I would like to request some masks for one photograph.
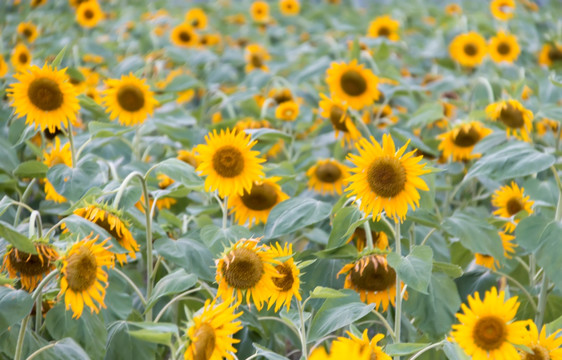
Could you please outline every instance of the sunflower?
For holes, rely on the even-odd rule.
[[[498,120],[506,126],[506,132],[508,137],[512,134],[517,138],[525,141],[530,142],[529,134],[533,128],[532,122],[534,117],[533,113],[525,108],[519,101],[511,99],[509,100],[505,100],[488,105],[485,110],[487,115],[494,121]]]
[[[388,15],[384,15],[376,18],[370,22],[367,35],[370,37],[383,37],[389,40],[394,41],[398,41],[400,38],[398,32],[400,24],[397,20],[393,19]]]
[[[13,67],[19,72],[24,72],[30,65],[32,58],[31,54],[28,48],[23,44],[17,44],[14,49],[11,56],[10,60]]]
[[[348,239],[345,243],[355,242],[357,249],[360,252],[365,248],[367,240],[366,237],[366,233],[363,227],[357,227],[352,235]],[[373,246],[381,250],[385,250],[388,246],[388,238],[387,234],[383,231],[371,231],[371,235],[373,240]]]
[[[498,292],[494,286],[490,291],[486,291],[484,301],[481,300],[478,291],[474,296],[468,296],[468,306],[462,303],[463,314],[459,313],[455,314],[461,324],[453,325],[452,336],[462,349],[474,360],[503,359],[519,359],[515,345],[523,344],[528,335],[525,327],[528,321],[518,321],[512,322],[519,306],[517,297],[513,297],[504,302],[505,295],[504,291]]]
[[[7,74],[8,70],[8,65],[5,60],[3,56],[1,54],[0,57],[0,78],[4,77]]]
[[[274,88],[270,90],[268,94],[268,98],[272,98],[275,102],[278,106],[279,105],[285,102],[293,102],[297,101],[294,98],[292,93],[290,89],[286,88],[282,88],[278,89]],[[262,104],[261,107],[263,105],[263,101],[262,100]],[[263,100],[265,101],[265,97]]]
[[[220,196],[243,195],[244,191],[249,192],[254,182],[264,175],[261,164],[265,159],[258,158],[259,152],[250,150],[257,143],[256,139],[252,141],[250,135],[234,130],[227,129],[226,132],[222,129],[218,134],[215,129],[212,133],[205,136],[206,144],[201,144],[196,147],[197,159],[200,163],[196,170],[203,176],[208,175],[205,181],[205,189],[208,191],[218,190]]]
[[[299,14],[300,10],[300,2],[297,0],[280,0],[279,5],[280,11],[283,15],[288,16],[294,16]]]
[[[392,107],[387,104],[383,106],[374,105],[371,111],[365,111],[362,117],[362,119],[365,124],[369,124],[374,117],[379,113],[377,124],[378,129],[384,129],[390,124],[396,124],[399,120],[398,116],[394,113]]]
[[[389,303],[395,306],[396,288],[396,273],[394,269],[388,265],[387,261],[385,256],[377,255],[367,255],[355,262],[345,265],[338,274],[347,274],[345,279],[344,288],[353,290],[359,293],[361,300],[368,304],[375,303],[377,311],[382,304],[382,311],[387,311]],[[404,300],[408,297],[407,292],[404,293]],[[401,283],[401,289],[405,286]]]
[[[510,20],[513,16],[515,11],[516,4],[514,0],[493,0],[490,4],[490,10],[492,14],[496,19],[504,21]]]
[[[238,131],[242,131],[251,129],[255,129],[272,128],[271,124],[266,120],[262,120],[260,121],[255,119],[251,117],[247,117],[240,120],[236,123],[235,127]]]
[[[269,21],[269,6],[267,2],[263,1],[254,1],[250,7],[250,14],[253,20],[258,23],[264,23]]]
[[[335,340],[332,344],[329,355],[323,346],[318,347],[314,349],[308,358],[310,360],[340,360],[345,359],[362,360],[379,359],[371,356],[374,355],[367,346],[363,347],[354,342],[345,342]]]
[[[517,245],[512,242],[515,238],[515,237],[503,231],[498,233],[502,242],[503,251],[505,258],[511,259],[513,254],[515,253],[515,248]],[[475,263],[493,270],[495,270],[500,267],[499,261],[490,255],[475,253]]]
[[[37,27],[31,22],[23,22],[25,23],[20,23],[17,27],[17,33],[21,35],[27,42],[32,43],[34,42],[38,35]]]
[[[494,62],[499,63],[503,62],[512,63],[517,60],[520,53],[520,48],[515,35],[510,34],[503,31],[499,31],[496,36],[492,37],[489,42],[489,47],[488,47],[490,56]]]
[[[275,116],[279,119],[285,121],[295,121],[299,114],[299,106],[296,102],[290,101],[286,101],[276,107]]]
[[[333,62],[326,73],[326,81],[330,89],[332,97],[340,99],[353,109],[359,110],[366,106],[370,105],[379,98],[380,94],[378,87],[378,79],[369,69],[365,69],[363,65],[357,63],[357,60],[353,60],[350,64],[342,63],[337,63]]]
[[[290,197],[283,192],[277,182],[281,179],[278,177],[274,177],[266,179],[254,181],[250,191],[245,190],[242,195],[236,194],[229,197],[227,205],[233,214],[237,223],[242,225],[248,222],[250,227],[262,223],[266,223],[269,214],[274,207],[281,202],[286,200]]]
[[[200,30],[204,30],[207,26],[208,20],[206,14],[203,9],[199,8],[191,8],[185,15],[185,22],[190,25],[195,29]]]
[[[340,342],[345,344],[349,347],[356,346],[362,349],[369,349],[369,358],[379,360],[393,360],[390,356],[383,352],[382,348],[376,344],[385,337],[383,334],[376,334],[371,340],[368,335],[368,329],[365,329],[363,333],[361,338],[358,337],[349,332],[346,333],[350,336],[350,338],[342,337],[338,337],[335,342]]]
[[[546,118],[543,118],[541,121],[537,122],[536,127],[536,131],[540,136],[544,136],[547,132],[547,131],[551,131],[554,133],[556,133],[558,129],[559,123],[558,121]]]
[[[78,94],[82,94],[86,89],[86,79],[84,75],[80,70],[76,70],[76,72],[74,73],[69,74],[69,83],[73,85],[75,89]]]
[[[199,165],[199,162],[198,162],[194,151],[180,150],[179,150],[176,158],[190,165],[195,168]]]
[[[441,141],[438,147],[439,150],[443,151],[443,156],[446,158],[453,157],[453,161],[463,161],[478,158],[482,155],[478,153],[473,153],[474,147],[480,140],[492,133],[492,130],[483,127],[481,123],[476,121],[470,121],[472,122],[462,124],[449,131],[438,136]]]
[[[108,88],[103,91],[103,96],[102,101],[107,108],[106,112],[110,113],[110,119],[114,120],[118,117],[120,123],[127,126],[141,124],[145,121],[149,114],[152,115],[154,107],[158,102],[154,97],[154,95],[147,84],[145,79],[139,79],[131,73],[127,76],[122,74],[121,79],[111,79],[104,81]]]
[[[548,66],[549,67],[553,65],[553,63],[558,63],[562,61],[562,44],[544,44],[539,54],[538,61],[540,65]]]
[[[37,254],[30,254],[9,245],[6,250],[0,271],[7,270],[10,278],[14,279],[20,277],[21,284],[23,289],[29,292],[33,291],[42,279],[55,268],[54,262],[58,259],[59,255],[57,251],[49,244],[45,242],[35,242],[34,245]]]
[[[196,360],[203,359],[216,360],[225,359],[234,360],[233,354],[237,350],[232,346],[241,341],[233,338],[233,335],[243,328],[240,321],[234,321],[244,313],[235,313],[236,308],[228,302],[224,302],[217,305],[215,298],[213,301],[207,300],[202,311],[198,316],[194,317],[186,333],[189,339],[187,348],[184,354],[184,360]]]
[[[275,312],[279,311],[279,309],[285,304],[288,312],[290,310],[290,306],[293,295],[298,301],[302,301],[302,298],[299,292],[300,286],[300,270],[295,263],[292,257],[293,253],[292,244],[285,243],[283,249],[278,242],[270,248],[269,252],[273,254],[275,258],[289,258],[280,264],[275,266],[275,269],[280,277],[274,277],[273,281],[276,287],[276,291],[270,296],[268,308],[269,310],[275,302]]]
[[[202,34],[200,38],[199,44],[202,46],[213,46],[219,44],[221,41],[221,35],[218,33],[208,33],[206,34]]]
[[[356,146],[360,155],[351,154],[347,157],[356,167],[349,170],[354,173],[346,179],[349,185],[346,189],[351,191],[347,197],[356,196],[355,201],[360,200],[360,209],[367,214],[372,213],[374,219],[380,219],[383,209],[388,217],[393,217],[395,221],[399,219],[403,221],[410,205],[414,210],[419,204],[420,196],[417,189],[428,191],[427,185],[419,176],[430,171],[423,169],[426,164],[420,164],[421,156],[413,157],[417,150],[404,154],[409,141],[403,147],[396,151],[393,139],[389,134],[383,134],[383,147],[371,136],[371,143],[363,138]]]
[[[194,47],[199,45],[199,35],[195,32],[195,28],[189,24],[183,23],[173,28],[170,37],[171,40],[174,45],[182,47]]]
[[[97,225],[105,230],[124,248],[128,251],[128,254],[131,258],[136,259],[136,252],[138,252],[140,248],[129,229],[129,225],[122,217],[121,213],[116,209],[104,204],[93,204],[85,207],[76,209],[73,213]],[[116,260],[122,265],[127,262],[127,254],[121,253],[116,253],[115,256]]]
[[[274,258],[274,254],[270,253],[265,245],[258,245],[259,239],[241,239],[227,249],[221,258],[216,261],[216,281],[218,285],[217,297],[221,297],[225,301],[229,301],[233,300],[239,303],[245,298],[249,307],[251,298],[258,310],[262,309],[263,305],[277,289],[273,279],[283,277],[277,273],[275,266],[282,264]]]
[[[309,178],[308,187],[321,194],[328,194],[333,195],[336,193],[341,196],[344,186],[344,181],[349,175],[349,168],[336,160],[328,159],[319,160],[308,170],[306,174]]]
[[[449,49],[450,56],[461,65],[469,67],[474,67],[481,64],[485,56],[486,56],[487,48],[486,40],[482,36],[476,32],[472,31],[472,32],[457,35],[450,44]]]
[[[319,103],[321,111],[321,116],[322,116],[330,120],[334,129],[336,138],[339,138],[340,131],[343,135],[342,144],[346,141],[349,145],[362,137],[348,113],[348,107],[344,102],[336,98],[329,99],[325,94],[320,94],[322,99]]]
[[[96,0],[91,0],[80,3],[76,10],[76,20],[78,24],[85,28],[90,28],[95,27],[98,23],[104,19],[104,14],[100,6]]]
[[[529,86],[525,85],[524,86],[521,92],[521,98],[524,100],[528,100],[533,93],[533,91]]]
[[[524,188],[519,188],[517,184],[512,181],[511,186],[507,185],[500,188],[492,195],[492,205],[498,208],[493,214],[501,217],[510,219],[505,225],[505,231],[512,234],[520,220],[516,218],[512,218],[521,211],[525,211],[529,215],[533,213],[532,206],[535,202],[530,200],[530,196],[524,196]]]
[[[462,14],[462,8],[459,4],[453,3],[445,6],[445,13],[449,15],[458,15]]]
[[[255,69],[259,69],[266,72],[269,70],[265,62],[270,60],[271,58],[269,54],[265,48],[258,44],[249,44],[245,50],[245,58],[247,63],[245,69],[246,72],[250,72]]]
[[[54,146],[51,142],[48,147],[43,154],[44,159],[43,163],[47,165],[49,168],[59,164],[64,164],[69,167],[73,167],[72,160],[72,156],[70,148],[70,143],[68,142],[61,148],[60,142],[60,138],[56,136]],[[48,179],[44,179],[45,183],[44,189],[46,194],[46,200],[50,200],[54,201],[58,203],[66,202],[66,198],[58,193]]]
[[[537,326],[534,322],[529,321],[528,325],[529,329],[527,340],[523,344],[533,351],[529,353],[520,350],[521,360],[562,360],[562,337],[558,336],[562,330],[559,329],[554,331],[550,336],[546,337],[546,329],[544,325],[539,334]]]

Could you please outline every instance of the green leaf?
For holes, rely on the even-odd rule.
[[[548,337],[551,333],[552,334],[560,329],[562,329],[562,315],[555,320],[547,324],[546,325],[546,333]]]
[[[190,165],[180,160],[175,158],[171,158],[163,161],[153,170],[156,174],[162,173],[185,186],[190,189],[202,189],[204,182],[202,178],[195,173],[195,169]]]
[[[100,175],[101,170],[97,162],[85,158],[75,167],[71,168],[63,164],[56,165],[47,171],[47,177],[54,187],[57,192],[72,201],[78,201],[90,188],[103,185],[103,175]]]
[[[481,158],[474,163],[466,175],[463,181],[470,179],[477,176],[483,176],[497,181],[515,178],[535,174],[550,167],[555,161],[554,156],[538,151],[529,144],[525,142],[517,141],[511,141],[506,144],[490,150]]]
[[[134,326],[141,328],[138,330],[129,330],[129,334],[138,339],[148,342],[158,344],[167,345],[171,344],[172,336],[179,333],[178,328],[175,324],[169,323],[162,323],[143,322],[139,323],[134,323]]]
[[[61,63],[65,55],[68,45],[65,45],[56,56],[53,61],[52,60],[51,66],[55,68],[58,67]]]
[[[357,226],[353,227],[354,224],[360,220],[361,216],[360,211],[356,207],[352,206],[353,207],[345,207],[336,212],[333,219],[332,226],[332,230],[329,237],[328,242],[327,249],[334,248],[344,244],[346,239],[348,238]]]
[[[401,257],[395,253],[390,253],[388,256],[388,262],[397,272],[400,277],[408,286],[421,292],[427,295],[427,289],[430,281],[432,269],[433,252],[431,248],[425,244],[421,246],[414,246],[411,250],[410,254],[405,257]]]
[[[421,350],[431,344],[429,343],[401,343],[397,344],[390,344],[385,347],[385,353],[391,356],[399,356],[412,354]]]
[[[253,129],[243,130],[247,133],[250,134],[253,140],[259,139],[264,140],[278,140],[276,139],[290,140],[291,136],[281,131],[274,129],[264,128],[259,129]]]
[[[459,277],[462,276],[463,272],[462,268],[458,265],[449,263],[433,261],[433,271],[436,272],[442,272],[448,275],[452,278],[454,279]]]
[[[314,289],[310,294],[309,298],[322,298],[326,299],[333,298],[339,298],[348,296],[347,294],[335,289],[319,286],[318,286],[314,288]]]
[[[280,355],[258,344],[252,342],[252,346],[256,349],[257,353],[258,354],[263,357],[270,360],[288,360],[288,358]]]
[[[174,295],[183,292],[192,287],[198,282],[197,276],[188,273],[183,269],[179,269],[174,272],[167,275],[158,281],[154,288],[154,291],[150,299],[148,299],[145,312],[151,309],[159,299],[165,296]]]
[[[131,127],[126,127],[122,126],[117,123],[112,123],[96,121],[92,121],[88,123],[88,129],[90,133],[93,138],[110,137],[120,136],[126,133],[135,130]]]
[[[524,249],[530,252],[535,252],[538,248],[540,244],[539,240],[547,226],[552,220],[542,215],[533,215],[521,220],[516,227],[514,234],[516,243]]]
[[[456,343],[454,342],[446,342],[443,348],[443,350],[449,360],[469,360],[472,359],[468,356],[467,356],[463,349]]]
[[[33,306],[33,300],[30,295],[30,294],[22,290],[16,290],[6,287],[0,287],[0,329],[5,329],[17,323],[30,313]]]
[[[303,198],[297,197],[281,202],[272,209],[269,215],[265,228],[265,237],[269,239],[278,237],[295,231],[318,222],[325,219],[329,216],[331,209],[330,203],[323,202],[310,198]]]
[[[214,280],[214,257],[207,247],[200,243],[187,238],[181,238],[174,241],[168,238],[160,238],[154,242],[154,248],[157,253],[165,259],[195,274],[200,278],[209,281]]]
[[[100,104],[96,103],[93,99],[86,95],[82,94],[78,96],[79,103],[82,109],[86,109],[92,113],[96,119],[108,119],[107,113],[106,113],[104,108]],[[117,127],[119,125],[115,124],[113,125]],[[131,126],[130,131],[134,129]],[[90,123],[88,123],[88,127],[90,127]]]
[[[199,86],[199,81],[190,76],[186,75],[181,75],[174,78],[163,91],[168,92],[177,92],[186,90],[194,88]]]
[[[14,200],[9,197],[10,196],[4,195],[0,201],[0,216],[2,216],[10,206],[12,206]]]
[[[14,246],[19,250],[25,252],[29,254],[37,254],[35,246],[32,240],[22,234],[7,223],[0,221],[0,237],[4,238],[8,242]]]
[[[41,360],[53,359],[62,360],[74,360],[78,359],[85,360],[89,360],[90,358],[86,352],[80,346],[75,340],[69,337],[67,337],[48,345],[51,346],[32,359]]]
[[[13,174],[21,178],[44,178],[48,170],[48,166],[42,162],[34,160],[30,160],[22,163],[14,170]]]
[[[419,108],[411,117],[408,122],[408,126],[411,128],[422,127],[427,125],[435,121],[444,117],[443,106],[437,102],[431,103],[426,103],[419,107]]]
[[[134,323],[130,323],[126,321],[117,321],[110,324],[108,328],[108,335],[107,339],[105,360],[153,360],[156,358],[155,353],[158,345],[137,338],[130,334],[131,329],[132,327],[134,332]]]
[[[551,222],[546,227],[542,233],[538,241],[539,245],[535,253],[537,264],[544,269],[550,280],[555,284],[558,289],[562,289],[562,273],[560,270],[560,259],[562,259],[562,222]]]
[[[358,37],[355,37],[352,44],[351,52],[350,57],[353,60],[355,60],[359,61],[360,59],[360,51],[361,51]]]

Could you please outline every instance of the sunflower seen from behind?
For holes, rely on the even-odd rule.
[[[3,258],[3,263],[0,271],[7,270],[9,277],[13,279],[20,277],[21,287],[28,292],[32,292],[46,275],[55,269],[55,261],[59,259],[59,255],[55,248],[47,242],[39,240],[33,243],[37,254],[32,254],[19,250],[11,245],[6,248],[6,252]]]
[[[516,61],[521,51],[516,36],[503,31],[499,31],[496,35],[490,39],[488,48],[490,56],[493,61],[497,63],[505,62],[508,63],[512,63]]]
[[[498,208],[493,214],[500,217],[508,219],[504,226],[506,233],[513,233],[520,220],[514,217],[521,211],[525,211],[529,215],[533,213],[532,205],[534,204],[534,201],[530,200],[530,196],[524,196],[524,188],[520,188],[513,180],[510,185],[506,185],[495,191],[492,197],[492,205]]]
[[[43,154],[44,160],[42,162],[50,168],[56,165],[63,164],[69,167],[73,167],[72,160],[72,156],[70,148],[70,143],[68,142],[63,146],[61,148],[60,138],[56,136],[54,143],[49,144]],[[45,178],[44,190],[46,194],[46,200],[51,200],[58,203],[66,202],[67,201],[65,197],[59,194],[49,180]]]
[[[400,38],[398,31],[400,26],[399,22],[388,15],[383,15],[385,16],[380,16],[370,22],[367,34],[367,36],[376,38],[377,37],[386,38],[392,41],[398,41]]]
[[[380,360],[392,360],[392,358],[381,349],[383,348],[376,344],[384,338],[384,334],[375,334],[370,340],[368,334],[368,329],[365,329],[360,337],[354,335],[348,331],[349,338],[347,337],[338,337],[336,341],[343,343],[349,347],[357,347],[360,349],[368,349],[369,355],[369,359]]]
[[[486,292],[482,301],[478,292],[468,296],[468,307],[465,303],[461,305],[463,313],[455,314],[460,323],[452,326],[453,330],[451,335],[463,350],[474,360],[507,359],[519,359],[519,354],[515,345],[523,344],[528,336],[526,326],[529,321],[513,321],[515,317],[519,304],[516,296],[505,300],[505,293],[494,288]]]
[[[273,281],[276,287],[276,291],[270,296],[268,308],[269,309],[275,304],[274,312],[278,312],[284,304],[289,312],[290,306],[293,296],[299,301],[303,301],[300,292],[300,270],[292,258],[293,254],[292,244],[285,243],[284,247],[281,247],[279,243],[277,243],[269,248],[269,252],[272,253],[275,258],[289,258],[280,264],[275,266],[278,276],[273,278]]]
[[[359,110],[366,106],[370,106],[379,98],[380,94],[378,87],[378,79],[370,69],[365,68],[363,64],[358,64],[356,59],[348,63],[343,62],[339,63],[333,62],[330,67],[326,72],[326,81],[329,87],[332,98],[337,98],[353,109]]]
[[[189,24],[185,23],[175,26],[171,33],[170,38],[172,43],[177,46],[182,47],[195,47],[199,45],[199,36],[195,30],[195,28]]]
[[[451,41],[449,48],[449,53],[452,59],[458,62],[460,65],[468,67],[474,67],[480,65],[483,61],[487,53],[487,47],[486,40],[481,35],[473,31],[458,35]]]
[[[487,115],[493,120],[501,122],[505,127],[508,138],[512,135],[518,139],[528,142],[531,142],[530,133],[533,128],[533,120],[534,116],[532,112],[524,107],[519,101],[512,99],[508,100],[504,100],[488,105],[485,110]]]
[[[120,79],[110,79],[105,81],[107,89],[103,91],[102,101],[111,120],[117,120],[123,125],[132,126],[144,123],[148,116],[152,115],[154,108],[159,102],[154,98],[154,94],[146,83],[146,79],[140,79],[131,74],[127,75],[122,75]]]
[[[344,186],[344,181],[349,175],[349,168],[336,160],[332,159],[322,159],[317,161],[314,165],[307,170],[306,174],[309,178],[308,183],[308,187],[316,192],[321,194],[338,195],[342,194]]]
[[[490,4],[490,10],[492,14],[497,20],[506,21],[510,20],[514,16],[516,5],[515,0],[492,0]]]
[[[548,336],[547,335],[545,326],[542,327],[540,334],[535,323],[530,321],[528,325],[529,330],[527,340],[522,344],[531,350],[531,352],[526,352],[523,350],[519,350],[521,358],[521,360],[562,360],[562,336],[559,336],[562,331],[561,329],[555,330]]]
[[[99,4],[96,0],[89,0],[83,2],[79,4],[76,10],[76,20],[80,26],[89,29],[95,27],[98,23],[104,19],[104,14]]]
[[[445,133],[438,136],[441,141],[438,147],[443,153],[443,157],[447,159],[452,156],[453,161],[465,161],[478,158],[482,155],[478,153],[473,153],[474,148],[477,143],[485,137],[492,133],[490,129],[483,127],[481,123],[476,121],[470,121],[472,122],[462,124]]]
[[[33,43],[37,37],[38,35],[38,31],[36,26],[31,22],[24,22],[19,24],[18,25],[16,31],[21,36],[29,43]]]
[[[336,138],[338,138],[340,134],[344,134],[341,140],[342,144],[347,143],[350,145],[358,140],[362,137],[361,134],[353,122],[348,112],[348,108],[349,108],[345,102],[337,98],[328,98],[325,94],[320,94],[321,100],[319,104],[321,116],[328,119],[333,126]]]

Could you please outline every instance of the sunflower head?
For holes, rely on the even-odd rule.
[[[31,22],[23,22],[25,23],[20,23],[17,28],[17,33],[21,36],[28,42],[30,43],[34,42],[38,35],[37,27]]]
[[[279,5],[280,11],[283,15],[288,16],[294,16],[299,14],[300,10],[300,5],[301,7],[299,0],[280,0]]]
[[[367,241],[365,229],[361,226],[356,228],[351,236],[347,239],[346,243],[354,242],[356,246],[358,251],[361,252],[366,246]],[[388,246],[388,238],[387,234],[383,231],[371,231],[372,238],[374,247],[384,251]]]
[[[170,38],[173,44],[177,46],[184,47],[195,47],[199,45],[199,36],[195,30],[193,26],[187,23],[183,23],[175,27],[174,28],[171,33]]]
[[[268,3],[264,1],[254,1],[250,7],[250,14],[253,20],[258,23],[265,23],[269,21],[270,11]]]
[[[516,6],[515,0],[493,0],[490,4],[490,10],[493,16],[497,19],[502,21],[506,21],[511,19],[514,15],[515,10]]]
[[[481,35],[473,31],[471,32],[457,35],[450,44],[449,49],[450,56],[461,65],[469,67],[474,67],[481,64],[487,52],[487,47],[486,40]]]
[[[562,62],[562,45],[557,43],[552,44],[544,44],[539,54],[538,61],[540,65],[548,66],[549,67],[556,63]]]
[[[530,200],[530,196],[524,196],[524,188],[520,188],[514,181],[509,185],[503,186],[492,195],[492,205],[498,208],[493,214],[510,220],[505,224],[505,230],[507,233],[511,233],[515,230],[516,226],[520,220],[513,217],[521,211],[525,211],[529,215],[533,213],[532,206],[535,202]]]
[[[400,38],[398,32],[400,24],[397,20],[393,19],[388,15],[378,17],[369,24],[368,32],[368,36],[373,37],[379,37],[386,38],[392,41],[398,41]]]
[[[258,69],[267,72],[268,68],[265,62],[270,60],[271,58],[269,54],[265,48],[258,44],[250,44],[246,46],[245,51],[246,66],[245,68],[246,72],[250,72],[255,69]]]
[[[3,259],[3,263],[0,271],[7,270],[9,277],[13,279],[19,276],[21,283],[23,289],[30,292],[34,290],[39,282],[49,273],[55,269],[54,262],[59,259],[59,254],[53,246],[46,242],[38,241],[34,243],[36,254],[30,254],[20,250],[12,246],[8,247]]]
[[[4,77],[7,73],[9,69],[8,70],[8,65],[5,60],[3,56],[1,54],[0,56],[0,78]]]
[[[68,141],[62,148],[60,142],[60,137],[55,137],[54,144],[50,143],[43,154],[44,159],[43,162],[45,164],[49,167],[52,167],[56,165],[63,164],[69,167],[73,167],[72,160],[72,156],[70,148],[70,144]],[[54,201],[58,203],[66,202],[66,198],[63,196],[57,193],[54,187],[48,179],[44,179],[45,185],[46,200],[50,200]]]
[[[535,323],[529,320],[528,325],[529,330],[527,340],[523,344],[531,350],[531,352],[520,351],[521,360],[557,360],[562,358],[562,339],[559,335],[562,330],[555,330],[550,336],[546,337],[546,328],[544,325],[540,332],[540,334]]]
[[[299,114],[299,106],[296,102],[290,101],[286,101],[277,106],[275,113],[276,118],[285,121],[295,121]]]
[[[503,62],[512,63],[518,58],[520,52],[520,48],[516,36],[503,31],[499,31],[496,36],[492,37],[490,40],[488,48],[489,50],[490,56],[494,62],[499,63]]]
[[[178,152],[177,159],[178,159],[190,165],[195,168],[197,167],[199,163],[197,160],[195,152],[193,150],[189,151],[185,150],[179,150]]]
[[[500,121],[506,128],[507,137],[512,135],[519,139],[530,142],[531,140],[529,135],[533,128],[533,123],[532,123],[534,116],[532,112],[524,107],[519,101],[512,99],[489,104],[486,108],[486,113],[493,121]]]
[[[449,15],[458,15],[462,14],[462,8],[459,4],[453,3],[449,4],[448,3],[445,7],[445,13]]]
[[[99,4],[96,0],[90,0],[83,2],[77,7],[76,12],[76,20],[78,24],[85,28],[91,28],[95,27],[98,23],[104,19],[104,14]]]
[[[336,160],[328,159],[318,160],[315,165],[310,168],[307,172],[307,175],[309,179],[308,183],[308,187],[321,194],[328,194],[332,195],[336,194],[341,195],[344,185],[344,179],[348,177],[349,173],[349,168]]]
[[[272,307],[275,303],[275,313],[285,304],[289,312],[291,300],[293,296],[301,302],[302,298],[299,292],[300,288],[300,270],[291,256],[293,255],[292,244],[285,243],[284,247],[281,247],[279,243],[277,243],[268,250],[276,258],[284,257],[282,258],[291,257],[275,267],[278,277],[274,277],[273,281],[276,287],[276,291],[272,295],[269,301],[268,309]]]
[[[190,25],[195,29],[199,30],[203,30],[207,27],[208,19],[204,10],[200,8],[191,8],[185,15],[185,22]]]
[[[378,89],[378,78],[373,74],[371,70],[364,68],[363,64],[358,64],[356,59],[348,64],[344,63],[332,63],[326,74],[326,80],[333,98],[337,98],[344,102],[353,109],[359,110],[366,106],[372,105],[380,96],[380,92]]]
[[[376,344],[381,340],[385,338],[383,334],[376,334],[371,340],[368,335],[368,329],[365,329],[363,333],[362,332],[362,337],[358,337],[347,331],[349,338],[345,337],[338,337],[336,341],[343,343],[348,347],[358,347],[359,349],[364,351],[368,348],[369,359],[380,360],[393,360],[390,356],[383,352],[382,348]]]
[[[441,141],[439,145],[438,149],[442,151],[445,158],[453,157],[453,161],[464,161],[480,157],[482,155],[478,153],[473,153],[474,146],[485,137],[492,133],[492,130],[483,127],[482,124],[476,121],[462,124],[449,131],[438,136]]]
[[[361,134],[356,127],[348,113],[348,106],[341,100],[337,98],[328,98],[325,94],[320,94],[322,100],[319,103],[322,117],[329,119],[334,129],[336,138],[337,138],[341,132],[343,134],[342,143],[343,145],[346,141],[350,145],[361,138]]]

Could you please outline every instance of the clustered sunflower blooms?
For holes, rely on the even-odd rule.
[[[532,207],[535,201],[530,200],[530,196],[524,196],[524,188],[520,188],[514,181],[509,185],[503,186],[492,195],[492,205],[498,208],[493,214],[509,220],[505,224],[505,231],[508,233],[513,233],[520,219],[514,218],[519,212],[524,211],[529,215],[533,213]]]

